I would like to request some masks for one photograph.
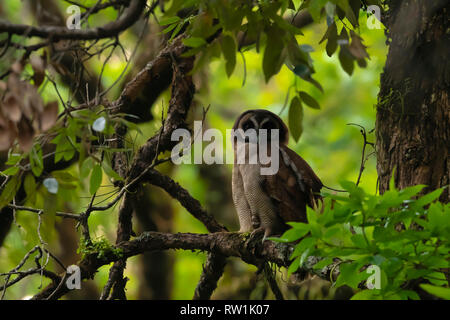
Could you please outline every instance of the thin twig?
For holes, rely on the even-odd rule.
[[[363,147],[362,151],[360,168],[358,177],[356,183],[357,187],[358,186],[361,180],[361,177],[363,172],[365,168],[365,162],[368,160],[365,158],[365,154],[366,146],[368,145],[372,145],[370,146],[374,147],[374,143],[368,141],[367,138],[366,129],[362,126],[358,124],[353,123],[349,123],[346,125],[350,125],[359,127],[363,138]]]

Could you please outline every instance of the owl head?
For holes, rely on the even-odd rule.
[[[241,129],[245,132],[250,129],[254,129],[258,135],[259,129],[266,129],[270,140],[270,129],[279,129],[279,145],[287,145],[289,138],[289,132],[287,126],[283,122],[280,117],[273,113],[267,110],[257,109],[246,111],[239,116],[236,120],[233,127],[233,131]]]

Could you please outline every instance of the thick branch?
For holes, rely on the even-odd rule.
[[[177,182],[173,181],[170,177],[164,175],[155,170],[150,170],[145,177],[145,180],[154,185],[159,187],[163,189],[170,195],[175,199],[179,201],[182,206],[197,219],[203,223],[206,227],[209,232],[214,232],[227,231],[227,229],[216,221],[213,216],[212,216],[202,208],[198,200],[192,197],[187,190],[180,186]]]
[[[194,293],[193,300],[209,300],[213,292],[217,287],[217,283],[223,274],[226,263],[226,257],[219,254],[209,253],[205,263],[203,266],[203,270],[196,288]]]
[[[44,26],[38,27],[19,24],[14,24],[4,21],[0,21],[0,33],[4,33],[15,34],[30,37],[52,38],[54,40],[66,39],[83,40],[90,40],[99,39],[117,36],[121,32],[127,29],[137,21],[146,4],[146,0],[132,0],[129,7],[121,17],[115,21],[107,24],[101,27],[86,29],[75,29],[71,30],[64,27],[54,26]]]
[[[228,257],[237,257],[247,263],[258,266],[265,261],[274,263],[282,267],[286,267],[290,265],[289,257],[293,249],[293,245],[280,244],[269,241],[261,242],[262,235],[251,237],[247,234],[228,232],[221,232],[205,234],[179,233],[175,234],[156,232],[145,232],[139,237],[130,241],[124,241],[116,246],[122,250],[122,256],[119,257],[112,252],[105,252],[101,259],[97,253],[87,255],[80,263],[81,275],[83,279],[88,279],[92,278],[100,267],[122,259],[127,258],[147,252],[167,250],[172,249],[195,250],[204,251]],[[320,270],[313,269],[313,265],[320,260],[318,258],[310,257],[301,270],[315,274],[324,279],[330,280],[330,273],[333,272],[333,279],[336,279],[339,273],[338,261]],[[56,284],[52,283],[32,299],[44,299],[54,292],[52,298],[58,299],[69,291],[64,285],[56,291]]]

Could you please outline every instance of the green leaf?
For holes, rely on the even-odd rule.
[[[60,171],[54,171],[52,172],[52,176],[59,182],[65,183],[78,182],[78,179],[68,172],[66,171],[62,171],[62,170]]]
[[[166,25],[172,24],[181,20],[181,18],[177,16],[173,16],[173,17],[166,18],[159,21],[159,25],[161,26],[165,26]]]
[[[369,275],[364,272],[362,275],[359,271],[360,267],[360,263],[355,261],[353,262],[340,264],[339,267],[340,273],[335,284],[336,288],[343,285],[347,285],[351,287],[356,289],[361,281],[363,277],[367,277]]]
[[[303,265],[306,260],[309,256],[310,255],[311,247],[309,247],[301,254],[299,264],[302,265]]]
[[[311,77],[312,71],[312,70],[308,65],[301,63],[299,64],[298,64],[294,67],[293,72],[297,75],[306,80]]]
[[[303,91],[299,91],[299,93],[301,100],[307,104],[310,107],[314,109],[320,109],[320,106],[316,100],[311,96],[307,93]]]
[[[289,40],[286,47],[287,49],[287,54],[290,62],[294,68],[293,71],[301,77],[308,76],[312,73],[311,69],[309,66],[311,59],[309,55],[309,50],[311,50],[311,47],[307,45],[299,46],[295,37],[292,37],[290,41]]]
[[[420,300],[420,296],[414,291],[410,290],[401,290],[399,293],[400,296],[402,296],[404,300],[410,299],[413,300]]]
[[[56,163],[63,159],[67,161],[71,160],[74,157],[76,149],[73,147],[77,145],[76,141],[75,132],[72,132],[72,130],[76,130],[76,124],[69,123],[69,128],[65,132],[60,134],[53,139],[50,143],[56,144],[55,155],[54,161]]]
[[[40,176],[43,170],[43,155],[41,147],[38,145],[34,145],[29,155],[29,157],[31,168],[33,173],[36,177]]]
[[[346,16],[354,28],[357,28],[359,24],[358,23],[359,12],[361,5],[361,1],[359,0],[350,0],[349,3],[348,9],[346,11]]]
[[[30,173],[29,173],[25,176],[24,183],[24,188],[28,201],[29,201],[34,204],[36,198],[36,194],[37,188],[34,176]]]
[[[296,229],[302,230],[307,229],[309,230],[309,225],[307,223],[299,222],[287,222],[286,224]]]
[[[409,199],[415,196],[425,187],[427,187],[424,185],[417,185],[413,186],[407,187],[399,191],[399,196],[401,196],[404,200]]]
[[[66,151],[72,148],[72,147],[65,134],[62,133],[58,135],[51,141],[51,143],[56,144],[55,154],[54,158],[54,162],[57,163],[61,160],[62,160]]]
[[[447,227],[450,231],[450,219],[449,214],[445,212],[442,204],[438,202],[430,204],[430,205],[428,209],[428,218],[430,229],[434,232],[438,232],[441,230],[445,230]]]
[[[19,177],[17,176],[13,176],[6,184],[0,195],[0,208],[2,208],[7,205],[12,201],[16,194],[16,193],[20,186]]]
[[[313,248],[315,245],[317,241],[317,238],[313,237],[307,237],[303,239],[302,239],[295,247],[290,257],[290,259],[292,259],[298,256],[300,256],[309,249]]]
[[[335,28],[336,27],[335,23],[334,23],[329,26],[328,27],[325,33],[319,42],[320,45],[323,41],[324,41],[329,38],[331,29],[333,28],[333,24]]]
[[[371,290],[368,289],[360,291],[351,297],[351,300],[374,300],[374,296],[377,294],[375,293],[379,290]]]
[[[361,248],[367,248],[367,242],[365,240],[364,236],[361,234],[354,234],[351,236],[351,240],[356,247]]]
[[[303,108],[300,100],[296,95],[291,101],[291,103],[289,109],[288,121],[289,125],[290,132],[295,141],[297,142],[301,136],[301,135],[303,131]]]
[[[198,37],[188,37],[190,38],[183,39],[183,42],[186,46],[194,48],[198,48],[203,46],[207,44],[206,40],[202,38]]]
[[[16,166],[11,166],[13,167],[10,167],[2,172],[3,174],[8,176],[11,175],[15,175],[19,172],[20,168]]]
[[[121,181],[124,179],[115,171],[114,171],[108,163],[104,161],[102,164],[103,169],[108,176],[116,180]]]
[[[333,262],[333,258],[324,258],[315,264],[313,268],[316,270],[320,270],[332,264]]]
[[[425,276],[425,278],[429,280],[431,283],[432,284],[438,286],[444,286],[448,283],[445,274],[442,272],[432,272]]]
[[[286,231],[280,238],[284,240],[284,242],[292,242],[297,240],[306,235],[309,231],[309,227],[306,225],[305,224],[306,227],[300,229],[296,228],[292,228]]]
[[[284,47],[283,38],[284,30],[274,27],[272,27],[266,32],[267,36],[267,40],[266,47],[264,52],[263,61],[263,70],[265,77],[265,81],[268,82],[271,77],[279,72],[283,63],[284,59],[282,52]]]
[[[188,57],[193,56],[199,53],[202,53],[203,58],[208,56],[208,51],[206,50],[204,50],[204,52],[202,47],[198,47],[196,48],[192,48],[181,54],[182,57]],[[199,59],[196,59],[196,64],[198,64],[197,60]],[[191,70],[191,74],[193,73]]]
[[[92,169],[94,165],[94,161],[91,157],[87,157],[83,162],[80,169],[80,176],[81,178],[85,178],[88,176]]]
[[[435,286],[427,284],[421,284],[420,287],[429,293],[443,299],[450,300],[450,288],[447,288]]]
[[[318,82],[310,76],[305,78],[304,79],[312,84],[323,93],[324,92],[322,87],[319,82]]]
[[[298,269],[300,265],[300,257],[299,257],[295,259],[290,265],[288,269],[288,278],[289,278],[291,274],[298,270]]]
[[[343,46],[342,45],[339,54],[339,60],[341,65],[343,69],[348,75],[352,75],[352,74],[354,70],[354,61],[353,57],[347,47]]]
[[[445,188],[439,188],[441,189],[437,189],[423,196],[414,202],[414,206],[417,207],[423,207],[429,204],[439,198],[442,193],[444,189]]]
[[[177,28],[177,24],[175,23],[173,24],[172,24],[169,26],[163,29],[162,32],[164,34],[168,33],[174,29],[176,26]]]
[[[334,23],[330,25],[327,31],[327,37],[328,39],[326,47],[326,51],[328,56],[331,57],[336,50],[338,45],[337,44],[337,37],[338,39],[337,28],[336,23]]]
[[[320,20],[321,12],[322,8],[325,6],[328,1],[329,0],[311,0],[309,5],[308,10],[312,17],[315,22],[316,20],[316,22]]]
[[[222,50],[226,63],[226,72],[228,77],[230,77],[234,70],[236,63],[236,46],[235,41],[233,37],[229,35],[223,35],[221,39],[221,46]]]
[[[173,40],[178,34],[182,28],[185,24],[186,23],[180,22],[176,27],[172,33],[170,38],[169,41]]]
[[[70,148],[63,153],[63,157],[65,161],[69,161],[75,156],[76,150],[71,144],[70,147]]]
[[[307,209],[307,216],[308,224],[310,224],[310,225],[317,222],[318,215],[316,211],[308,206]]]
[[[20,154],[11,154],[8,159],[5,163],[7,165],[13,166],[17,164],[22,159],[22,155]]]
[[[79,182],[79,179],[68,172],[66,171],[54,171],[53,173],[52,171],[52,176],[56,179],[59,184],[60,187],[69,190],[77,189],[76,188]]]
[[[98,190],[101,184],[102,180],[102,170],[100,164],[96,164],[93,168],[91,175],[90,182],[90,193],[93,194]]]

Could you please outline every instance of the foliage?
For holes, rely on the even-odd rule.
[[[277,241],[290,242],[299,240],[291,256],[293,261],[289,268],[291,274],[308,261],[308,256],[326,257],[313,266],[316,270],[320,270],[333,262],[333,258],[340,259],[339,269],[340,273],[334,283],[336,287],[346,285],[352,287],[356,292],[352,299],[419,299],[418,295],[411,286],[418,278],[430,283],[422,285],[423,289],[438,297],[448,299],[449,284],[447,279],[450,254],[450,204],[444,204],[436,201],[444,189],[438,189],[420,197],[416,195],[425,187],[422,185],[412,186],[399,191],[391,183],[390,190],[382,195],[371,195],[351,182],[341,182],[349,196],[326,195],[323,212],[308,210],[308,223],[290,223],[292,227],[279,238],[272,238]],[[367,279],[374,273],[367,267],[372,266],[379,266],[379,287],[365,288],[374,284]]]
[[[300,10],[308,10],[315,22],[319,22],[322,16],[326,15],[327,29],[319,43],[326,42],[326,51],[329,58],[339,49],[339,61],[342,67],[349,75],[353,74],[355,62],[361,67],[366,67],[369,56],[358,33],[360,29],[359,18],[360,9],[365,10],[368,5],[381,5],[380,1],[339,0],[327,1],[316,0],[300,1],[285,0],[281,1],[243,1],[239,0],[223,1],[190,1],[174,0],[159,24],[166,27],[162,33],[171,33],[171,40],[186,26],[189,37],[184,40],[185,44],[191,48],[185,55],[198,55],[193,72],[198,70],[213,58],[223,57],[226,63],[226,73],[229,78],[233,74],[236,64],[236,55],[255,48],[258,53],[264,49],[261,68],[266,82],[279,72],[284,64],[300,79],[310,83],[323,92],[322,86],[313,76],[315,69],[311,53],[315,49],[308,43],[299,44],[298,37],[304,33],[293,23]],[[294,81],[295,93],[291,100],[289,115],[289,126],[296,142],[300,137],[302,130],[302,103],[314,109],[319,109],[320,105],[311,95],[298,89],[299,83]],[[181,10],[189,13],[184,19],[173,15]],[[212,41],[208,40],[217,32],[221,32],[220,37]]]

